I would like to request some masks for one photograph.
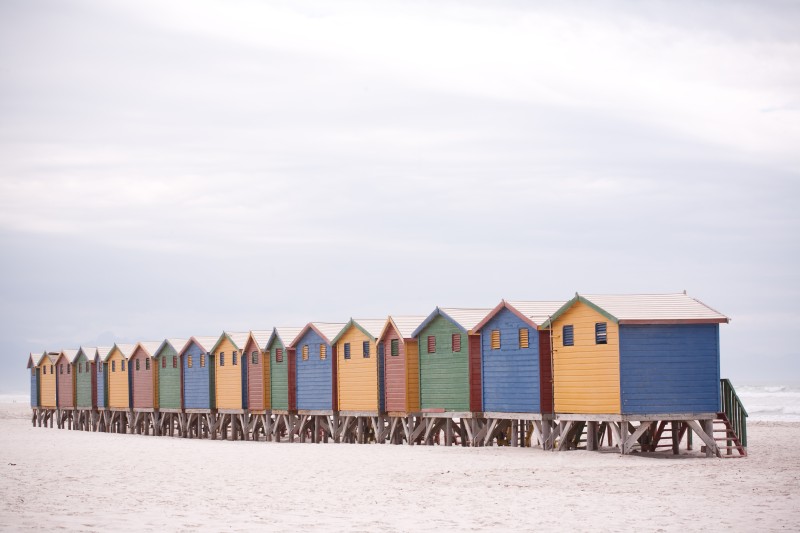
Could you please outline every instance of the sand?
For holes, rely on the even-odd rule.
[[[794,445],[800,442],[800,423],[750,423],[750,456],[744,459],[625,456],[612,452],[545,452],[537,449],[416,447],[381,445],[317,444],[213,441],[82,432],[31,427],[25,405],[0,404],[0,529],[11,531],[43,530],[130,531],[244,531],[263,530],[286,531],[415,531],[419,530],[644,531],[731,530],[735,531],[800,530],[800,454]]]

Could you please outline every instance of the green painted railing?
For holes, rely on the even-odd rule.
[[[736,393],[731,383],[728,379],[721,379],[721,389],[722,411],[729,421],[740,441],[743,447],[747,448],[747,435],[746,420],[748,415],[740,399]]]

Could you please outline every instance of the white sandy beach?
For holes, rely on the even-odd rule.
[[[626,456],[610,452],[545,452],[537,449],[416,447],[383,445],[287,444],[213,441],[94,433],[30,427],[27,405],[0,403],[0,529],[7,531],[45,530],[130,531],[198,530],[225,531],[271,530],[284,531],[409,531],[500,530],[685,531],[690,530],[775,531],[800,529],[800,455],[795,447],[800,438],[800,424],[772,422],[751,423],[748,459],[722,459]]]

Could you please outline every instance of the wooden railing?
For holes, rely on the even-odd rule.
[[[736,393],[731,383],[728,379],[722,379],[720,384],[721,390],[722,412],[726,417],[733,428],[743,447],[747,448],[747,435],[746,420],[748,415],[740,399]]]

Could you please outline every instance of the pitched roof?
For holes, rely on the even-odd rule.
[[[346,325],[346,323],[310,322],[305,326],[292,342],[290,346],[294,346],[309,329],[313,329],[330,345]]]
[[[266,348],[266,344],[270,337],[271,331],[267,330],[251,330],[248,337],[252,337],[256,344],[259,350],[262,351]]]
[[[61,356],[64,356],[66,360],[70,363],[72,363],[74,359],[77,355],[79,351],[78,349],[65,349],[58,353],[55,358],[56,362]]]
[[[338,341],[341,336],[352,327],[356,327],[362,331],[366,335],[376,340],[381,336],[382,329],[386,323],[386,319],[354,319],[352,317],[330,342],[334,343]]]
[[[80,353],[83,353],[87,360],[93,361],[97,351],[97,347],[85,347],[81,346],[78,352],[73,360],[73,363],[77,361]]]
[[[472,333],[476,325],[487,315],[493,310],[489,308],[445,308],[438,307],[412,332],[415,338],[436,316],[441,315],[450,320],[466,333]]]
[[[156,355],[159,349],[164,341],[144,341],[138,343],[131,354],[132,356],[137,349],[141,348],[144,353],[151,358]]]
[[[265,347],[271,346],[276,337],[280,339],[284,346],[291,346],[298,336],[303,330],[305,328],[299,327],[284,327],[282,326],[273,328],[273,331]]]
[[[40,357],[35,366],[40,366],[45,359],[49,360],[49,364],[54,364],[56,359],[60,354],[60,352],[49,352],[45,351]]]
[[[208,353],[210,353],[215,345],[221,337],[213,336],[194,336],[189,339],[180,352],[182,355],[191,344],[196,344],[203,350]]]
[[[43,355],[37,354],[33,353],[35,352],[30,352],[29,355],[28,363],[27,364],[27,368],[30,368],[38,366],[38,362],[42,356]]]
[[[114,347],[103,346],[105,347],[97,347],[96,351],[95,358],[99,356],[100,361],[105,361],[113,348]]]
[[[167,345],[171,346],[176,353],[180,353],[186,345],[188,343],[188,339],[172,338],[166,338],[160,345],[153,354],[153,358],[157,356],[164,350]]]
[[[125,359],[128,359],[136,347],[136,344],[122,344],[116,343],[109,351],[104,360],[108,360],[108,359],[113,352],[115,348],[118,350]]]
[[[474,327],[474,332],[478,332],[495,316],[503,309],[507,309],[534,328],[540,327],[544,322],[564,305],[565,301],[512,301],[500,300],[502,301]]]
[[[385,322],[383,329],[380,335],[380,339],[384,336],[389,327],[392,326],[397,330],[400,336],[404,339],[408,339],[413,338],[413,332],[427,317],[422,315],[416,316],[400,316],[390,315]]]
[[[691,297],[684,293],[668,294],[595,295],[582,295],[578,294],[553,315],[548,324],[554,320],[577,302],[583,303],[593,308],[610,319],[620,324],[668,324],[691,323],[729,323],[729,318],[696,299]]]

